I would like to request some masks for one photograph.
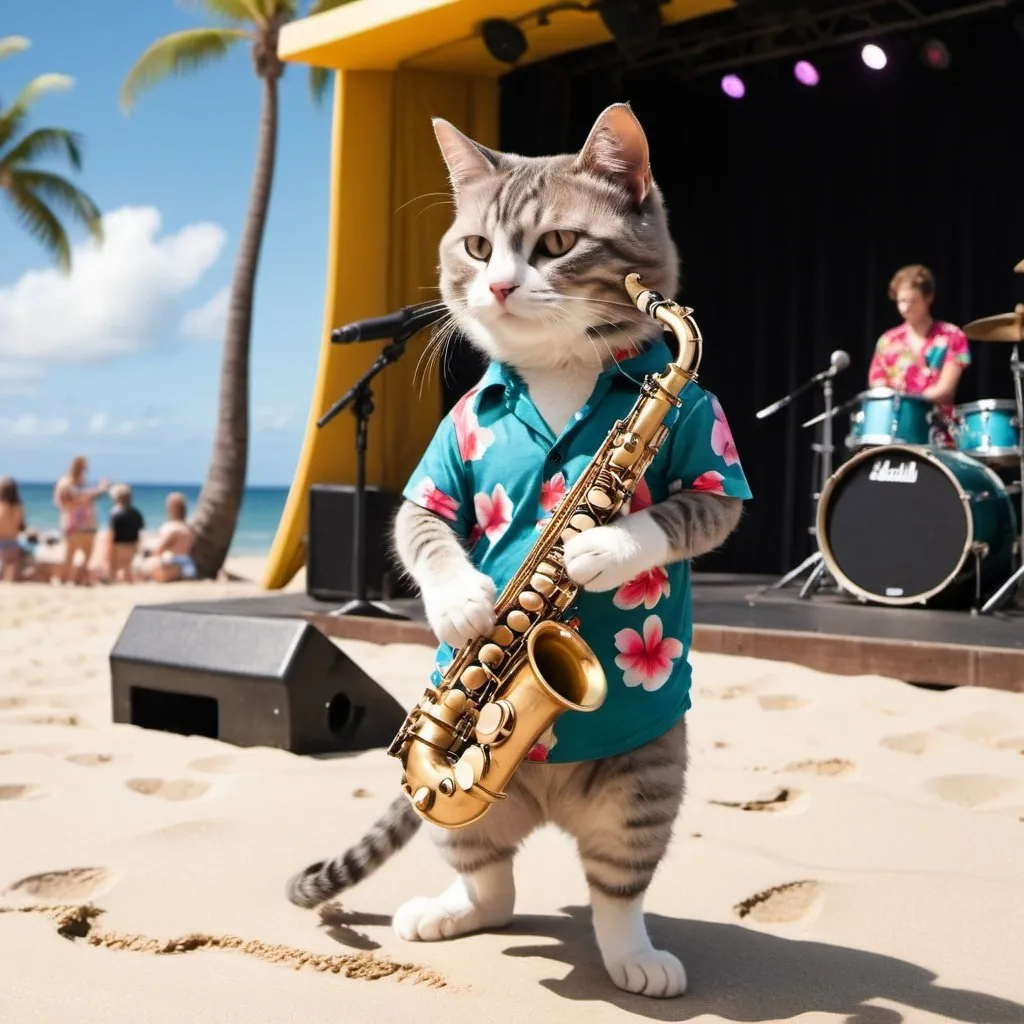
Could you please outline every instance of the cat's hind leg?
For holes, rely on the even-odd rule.
[[[606,971],[620,989],[652,997],[668,998],[682,995],[688,983],[684,966],[673,953],[655,948],[648,935],[643,908],[645,894],[666,851],[683,796],[686,764],[685,724],[681,722],[657,740],[633,752],[580,767],[576,777],[579,792],[573,794],[571,817],[562,825],[575,836],[590,892],[594,933]]]
[[[492,807],[482,819],[464,828],[449,830],[428,826],[431,837],[445,859],[457,872],[457,878],[439,896],[414,898],[399,906],[393,917],[393,929],[399,937],[409,941],[433,941],[452,938],[472,932],[500,928],[510,923],[514,914],[515,893],[513,861],[520,844],[542,819],[539,805],[516,778],[507,788],[507,798]]]

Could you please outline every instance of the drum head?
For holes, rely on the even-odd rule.
[[[892,604],[905,604],[924,599],[940,590],[958,571],[965,558],[972,529],[958,483],[936,458],[919,449],[892,446],[865,451],[845,463],[826,486],[818,510],[819,541],[826,562],[839,582],[861,596]]]

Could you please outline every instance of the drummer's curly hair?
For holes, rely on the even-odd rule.
[[[895,301],[900,288],[906,286],[912,287],[919,291],[923,297],[929,298],[935,295],[935,280],[933,272],[927,267],[921,264],[912,264],[901,268],[894,274],[889,284],[888,295],[891,300]]]

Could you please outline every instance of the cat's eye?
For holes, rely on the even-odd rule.
[[[577,240],[577,232],[562,230],[553,230],[545,233],[540,240],[540,248],[545,255],[552,257],[562,256],[572,249]]]
[[[481,261],[487,261],[492,251],[492,247],[490,241],[482,236],[469,236],[464,241],[465,249],[468,255],[474,259]]]

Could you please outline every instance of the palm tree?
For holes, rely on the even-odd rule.
[[[127,112],[143,90],[174,74],[187,73],[224,56],[237,45],[250,45],[255,73],[263,88],[256,162],[249,203],[236,257],[222,357],[218,415],[211,462],[190,523],[195,535],[193,555],[199,574],[207,577],[216,575],[225,561],[236,526],[245,486],[249,427],[249,363],[254,286],[274,175],[278,121],[278,82],[286,69],[277,54],[280,27],[301,16],[300,6],[308,16],[338,7],[351,0],[313,0],[304,6],[302,0],[191,0],[191,5],[227,24],[177,32],[157,40],[146,50],[127,75],[121,91],[122,108]],[[321,100],[328,84],[328,72],[320,68],[310,69],[310,84],[315,101]]]
[[[83,224],[97,241],[102,241],[101,214],[93,201],[66,178],[53,172],[36,169],[40,158],[53,154],[64,155],[74,170],[81,169],[80,137],[73,133],[59,128],[39,128],[19,137],[33,103],[47,92],[69,88],[73,83],[72,78],[57,74],[44,74],[33,79],[17,96],[9,108],[0,107],[0,190],[15,216],[55,259],[65,273],[71,268],[71,248],[65,227],[54,210],[55,206]],[[0,38],[0,60],[27,49],[30,41],[22,37]]]

